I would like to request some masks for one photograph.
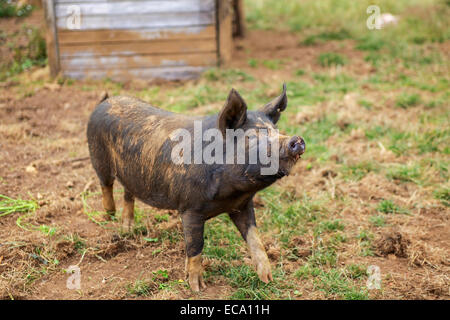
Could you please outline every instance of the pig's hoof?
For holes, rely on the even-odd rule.
[[[263,261],[265,262],[259,262],[256,267],[258,276],[261,281],[265,283],[270,283],[268,282],[273,281],[273,277],[271,271],[270,263],[267,261]]]
[[[132,231],[133,227],[133,223],[131,219],[124,219],[122,222],[122,231],[128,233]]]
[[[206,287],[206,286],[203,280],[201,273],[195,273],[189,275],[189,284],[191,288],[191,290],[195,292],[199,292],[201,289],[205,289]]]
[[[108,221],[114,221],[116,219],[115,215],[115,211],[106,211],[105,216],[105,220]]]

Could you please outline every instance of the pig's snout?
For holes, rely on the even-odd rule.
[[[293,136],[289,141],[287,146],[289,155],[293,157],[299,156],[305,152],[305,143],[303,139],[303,138],[297,136]]]

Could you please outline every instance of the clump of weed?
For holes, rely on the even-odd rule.
[[[351,264],[346,267],[347,271],[349,277],[353,279],[358,279],[363,277],[367,275],[367,268],[364,266],[363,266],[356,264]]]
[[[10,1],[3,0],[1,1],[0,2],[0,18],[17,17],[25,17],[29,15],[32,11],[34,8],[31,4],[27,4],[20,6],[17,4]]]
[[[335,296],[349,300],[368,300],[368,292],[362,288],[358,288],[353,282],[354,280],[365,276],[366,271],[363,267],[356,265],[349,266],[347,270],[342,270],[334,268],[328,271],[312,266],[309,263],[299,268],[295,274],[299,278],[307,278],[311,276],[314,280],[314,286],[324,293],[327,296]]]
[[[386,42],[382,39],[378,37],[376,37],[372,35],[370,35],[360,38],[356,46],[356,49],[366,51],[378,51],[385,46]]]
[[[159,223],[164,222],[168,222],[169,220],[169,216],[168,214],[164,214],[160,215],[158,214],[154,216],[155,220]]]
[[[337,220],[331,221],[323,221],[318,224],[315,228],[314,233],[316,236],[322,234],[323,232],[327,232],[342,231],[345,229],[345,225],[338,219]]]
[[[154,286],[153,288],[152,283],[148,283],[150,282],[144,280],[138,279],[132,284],[127,285],[126,289],[130,294],[140,296],[147,296],[151,295],[154,291]]]
[[[374,215],[369,218],[370,223],[377,227],[384,227],[386,225],[386,221],[384,216],[380,215]]]
[[[418,94],[407,94],[403,93],[396,98],[396,106],[397,106],[404,109],[411,107],[416,106],[422,102],[421,96]]]
[[[376,52],[371,52],[365,56],[364,59],[365,61],[370,63],[374,66],[378,66],[381,61],[383,60],[383,56],[380,53]]]
[[[226,262],[213,267],[208,271],[206,273],[206,279],[212,275],[221,275],[225,277],[229,280],[231,286],[238,289],[229,297],[232,299],[251,299],[255,300],[266,299],[272,299],[275,297],[280,297],[287,286],[280,282],[281,278],[278,269],[273,270],[273,276],[277,281],[268,284],[261,282],[253,268],[247,265],[232,266]]]
[[[0,217],[8,215],[15,212],[33,212],[39,207],[38,203],[34,200],[30,200],[14,199],[11,198],[0,194]]]
[[[389,132],[389,128],[387,128],[383,126],[375,126],[371,128],[365,130],[365,135],[369,140],[378,139],[384,136]]]
[[[183,283],[185,281],[170,281],[168,270],[160,269],[152,272],[153,276],[149,279],[144,280],[142,279],[137,279],[133,284],[129,284],[125,287],[130,294],[140,296],[148,296],[153,294],[159,290],[169,290],[175,285],[179,283]]]
[[[17,74],[29,69],[34,66],[45,66],[47,62],[47,55],[45,39],[43,37],[40,29],[24,26],[21,32],[27,37],[27,45],[23,46],[17,46],[13,48],[13,61],[10,63],[0,64],[0,80]]]
[[[337,255],[336,251],[334,247],[328,246],[329,247],[322,246],[312,251],[314,252],[312,254],[308,259],[308,263],[309,263],[314,266],[320,267],[321,266],[325,266],[332,267],[336,265],[337,261]]]
[[[248,74],[243,71],[235,69],[226,69],[212,68],[208,70],[203,74],[204,78],[210,81],[226,80],[227,82],[242,81],[254,81],[254,77]]]
[[[396,214],[398,213],[402,213],[404,214],[409,212],[407,210],[396,205],[393,201],[389,200],[383,200],[381,201],[380,201],[377,207],[377,211],[384,213],[392,213]]]
[[[283,63],[284,63],[282,60],[278,59],[271,59],[269,60],[263,60],[262,63],[264,66],[272,70],[276,70],[280,69]]]
[[[373,256],[374,254],[372,247],[373,234],[366,230],[361,230],[357,236],[356,237],[359,241],[360,251],[360,255],[363,256]]]
[[[349,32],[345,29],[341,29],[337,31],[325,31],[318,34],[307,36],[301,43],[305,45],[314,45],[319,42],[329,41],[336,40],[343,40],[351,38],[351,36]]]
[[[434,195],[435,199],[437,199],[441,201],[441,203],[448,207],[450,207],[450,188],[443,188],[434,191]]]
[[[418,166],[403,165],[399,165],[388,169],[388,171],[386,175],[388,179],[396,180],[402,182],[413,182],[417,184],[419,183],[419,179],[421,176],[421,174]]]
[[[324,53],[320,54],[318,58],[318,62],[322,67],[326,67],[335,66],[345,65],[347,60],[346,59],[343,55],[335,53],[329,52],[328,53]]]
[[[249,58],[247,62],[250,67],[255,68],[257,67],[259,63],[257,59],[253,58]]]
[[[355,163],[355,164],[344,165],[342,169],[344,176],[357,181],[359,181],[360,180],[369,173],[378,171],[378,168],[371,162],[366,161],[366,162]]]
[[[373,108],[373,103],[367,100],[362,99],[358,101],[358,104],[365,108],[365,109],[370,110]]]

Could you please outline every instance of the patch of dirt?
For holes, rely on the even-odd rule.
[[[407,252],[410,241],[404,237],[401,233],[397,232],[389,232],[391,233],[386,233],[381,236],[381,238],[376,241],[375,245],[376,249],[376,253],[382,256],[387,256],[391,254],[395,255],[396,257],[403,258],[407,258]]]

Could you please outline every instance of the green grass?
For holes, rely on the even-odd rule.
[[[354,279],[358,279],[363,278],[367,276],[367,268],[364,266],[356,264],[351,264],[346,267],[346,269],[347,273],[350,278]]]
[[[367,290],[362,288],[362,283],[358,284],[354,282],[354,279],[361,280],[366,276],[366,271],[364,267],[357,265],[351,265],[346,268],[348,269],[333,269],[326,271],[320,268],[307,263],[301,267],[296,271],[295,276],[300,279],[306,279],[313,278],[314,289],[324,292],[325,296],[329,298],[336,298],[348,300],[366,300],[369,298]]]
[[[380,0],[375,4],[381,7],[382,12],[389,12],[400,17],[398,24],[385,29],[373,31],[366,28],[366,21],[369,16],[366,12],[367,7],[374,3],[368,0],[354,2],[350,1],[342,1],[324,0],[319,2],[312,0],[301,1],[279,0],[253,0],[245,2],[248,24],[250,28],[259,29],[289,30],[295,32],[301,32],[315,30],[309,34],[320,35],[326,39],[363,38],[376,34],[381,38],[394,42],[404,38],[409,43],[443,42],[450,37],[450,31],[445,26],[449,10],[448,5],[443,1],[397,0],[399,1]],[[424,10],[428,10],[428,15],[423,14]],[[413,8],[417,10],[407,10]]]
[[[406,109],[407,108],[419,105],[422,101],[421,96],[418,94],[400,94],[396,99],[396,106]]]
[[[167,222],[169,221],[169,217],[171,217],[167,214],[160,215],[158,214],[154,216],[155,220],[160,223],[161,222]]]
[[[379,37],[374,33],[370,33],[370,34],[358,40],[357,44],[355,48],[359,50],[368,51],[378,51],[383,48],[386,44],[385,40],[382,39],[384,38]]]
[[[30,200],[14,199],[0,194],[0,217],[8,215],[13,213],[20,212],[33,212],[39,207],[38,203],[34,200]]]
[[[228,215],[222,215],[212,220],[208,221],[205,226],[205,243],[203,252],[204,256],[221,260],[228,261],[241,259],[242,257],[239,248],[245,248],[245,243],[238,232]]]
[[[434,119],[424,115],[420,121],[420,129],[413,129],[406,131],[402,131],[396,128],[385,126],[381,126],[377,125],[365,128],[365,136],[370,140],[380,140],[390,151],[399,156],[412,154],[421,155],[429,153],[441,153],[446,154],[448,148],[447,146],[450,140],[450,130],[444,127],[428,126],[436,121]],[[445,117],[441,117],[439,122],[445,122]],[[416,178],[421,175],[420,174],[415,176]],[[417,167],[415,171],[418,171]]]
[[[376,227],[384,227],[386,224],[386,220],[384,216],[380,215],[373,215],[369,217],[369,219],[370,223],[374,225]]]
[[[321,272],[317,277],[315,283],[320,290],[325,292],[327,296],[333,295],[337,295],[342,298],[346,300],[368,300],[368,294],[367,290],[355,287],[350,281],[346,279],[345,275],[340,271],[334,269],[328,272]]]
[[[218,80],[225,81],[231,83],[237,81],[255,81],[254,77],[248,74],[243,71],[236,69],[211,68],[204,73],[202,77],[209,81],[220,81]]]
[[[278,269],[272,270],[274,282],[266,284],[260,281],[252,266],[244,265],[233,266],[226,263],[222,263],[224,264],[212,266],[209,271],[206,272],[205,279],[220,276],[225,277],[229,283],[235,290],[229,298],[241,300],[244,299],[249,299],[253,300],[285,298],[286,289],[290,289],[290,286],[285,284],[283,280],[283,274]]]
[[[75,249],[80,253],[81,253],[87,248],[86,239],[82,238],[79,234],[75,233],[72,233],[72,234],[64,236],[63,239],[68,241],[72,243],[74,248]]]
[[[259,63],[259,61],[257,59],[251,58],[248,61],[248,65],[253,68],[254,68],[258,67]]]
[[[417,184],[420,184],[420,180],[421,176],[420,166],[416,164],[414,165],[405,165],[401,164],[399,165],[393,166],[388,169],[387,174],[386,173],[387,178],[401,182],[413,182]]]
[[[139,278],[133,283],[126,285],[127,292],[131,295],[148,297],[153,295],[160,291],[173,291],[177,292],[179,288],[183,287],[186,288],[188,287],[186,282],[182,279],[176,280],[172,280],[168,270],[162,269],[158,269],[160,270],[153,271],[151,277],[146,279]]]
[[[441,203],[448,207],[450,207],[450,188],[446,187],[448,188],[441,188],[434,191],[433,194],[435,198],[441,201]]]
[[[308,264],[309,262],[312,266],[321,267],[335,267],[337,263],[337,254],[336,249],[332,246],[323,245],[313,250],[312,254],[308,259]]]
[[[307,36],[301,43],[305,45],[314,45],[322,42],[331,41],[335,40],[338,41],[351,38],[351,36],[349,32],[345,29],[341,29],[337,31],[328,31],[320,32],[320,33]]]
[[[373,248],[372,243],[374,236],[371,232],[365,229],[362,229],[356,236],[356,238],[359,242],[360,251],[359,255],[365,257],[370,256],[374,256]]]
[[[378,211],[382,213],[391,213],[396,214],[400,213],[403,214],[408,213],[408,210],[404,209],[397,205],[391,200],[383,200],[378,203],[377,210]]]
[[[316,236],[326,232],[342,231],[345,229],[345,225],[339,220],[335,220],[333,221],[323,221],[318,224],[314,230],[314,233]]]
[[[379,169],[374,162],[366,161],[357,163],[345,165],[344,164],[341,168],[343,174],[346,179],[359,181],[360,180],[369,173],[372,172],[377,172],[380,170]]]
[[[277,70],[281,68],[284,62],[282,61],[284,60],[276,59],[271,59],[269,60],[264,60],[262,61],[262,65],[272,70]]]
[[[133,284],[129,284],[126,288],[129,294],[130,294],[138,296],[147,296],[151,295],[153,291],[151,285],[148,281],[137,279]]]
[[[322,67],[341,66],[346,64],[347,60],[343,55],[331,52],[326,52],[328,53],[321,53],[318,57],[318,62]]]
[[[280,59],[271,59],[259,60],[254,58],[250,58],[247,62],[250,67],[255,68],[262,66],[263,66],[271,70],[278,70],[282,68],[284,63],[284,60]],[[244,81],[252,81],[255,79],[252,77],[248,76],[248,78],[242,78],[247,80]]]
[[[294,72],[295,76],[302,76],[306,74],[306,71],[302,69],[299,69]]]
[[[104,226],[108,224],[108,221],[103,221],[100,217],[107,214],[106,212],[93,210],[89,205],[87,200],[91,197],[100,195],[100,192],[94,193],[87,191],[88,192],[82,192],[81,195],[80,194],[83,206],[83,212],[88,216],[89,220],[90,220],[100,226]]]

